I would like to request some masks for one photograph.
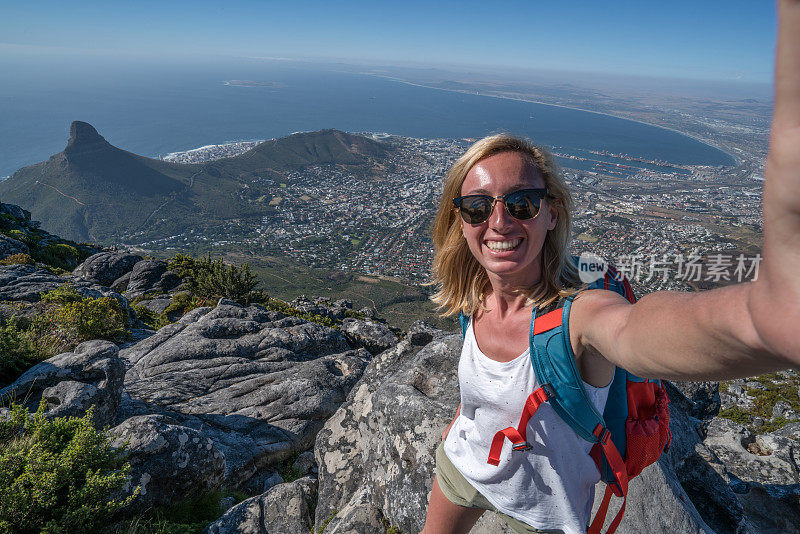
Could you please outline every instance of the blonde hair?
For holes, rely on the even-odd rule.
[[[526,157],[541,174],[548,190],[547,202],[556,207],[558,214],[555,228],[547,233],[542,250],[542,275],[538,284],[526,290],[527,305],[546,306],[560,298],[574,294],[580,283],[575,266],[566,260],[571,231],[572,197],[552,156],[548,152],[525,139],[506,134],[487,136],[473,144],[455,163],[447,174],[437,214],[433,222],[432,235],[434,251],[432,284],[439,288],[432,298],[442,312],[441,316],[449,316],[461,312],[469,316],[481,306],[489,288],[489,279],[484,269],[471,253],[461,230],[460,217],[453,208],[452,199],[461,195],[461,189],[466,176],[473,166],[483,159],[502,152],[516,152]]]

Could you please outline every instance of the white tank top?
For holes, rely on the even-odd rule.
[[[527,438],[532,448],[527,452],[513,451],[509,440],[505,440],[498,467],[487,463],[491,443],[496,432],[510,426],[517,428],[525,401],[530,393],[540,386],[536,379],[529,355],[530,348],[510,362],[498,362],[489,358],[479,350],[470,321],[465,337],[458,370],[461,399],[461,410],[446,439],[444,450],[450,460],[467,481],[501,512],[539,529],[561,529],[567,534],[585,533],[592,509],[595,485],[600,479],[599,471],[589,455],[592,444],[579,437],[556,413],[548,403],[543,403],[528,423]],[[610,387],[597,388],[583,382],[590,399],[602,414]]]

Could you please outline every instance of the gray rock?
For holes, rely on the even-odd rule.
[[[126,290],[130,279],[131,273],[127,272],[115,280],[110,286],[110,288],[121,293]]]
[[[318,471],[315,460],[314,453],[310,451],[305,451],[299,455],[293,464],[292,467],[300,472],[304,476],[314,474]]]
[[[163,313],[172,302],[172,298],[168,294],[163,296],[158,296],[152,299],[144,300],[138,302],[138,305],[142,306],[157,314]]]
[[[2,203],[0,203],[0,213],[8,215],[22,221],[31,221],[31,213],[17,205]]]
[[[90,406],[94,406],[94,425],[100,428],[113,422],[120,402],[125,370],[124,362],[118,358],[118,347],[112,343],[102,340],[92,340],[80,344],[72,352],[62,353],[32,367],[12,384],[0,390],[0,405],[9,406],[13,401],[22,404],[32,411],[36,410],[42,397],[46,400],[48,417],[67,416],[83,416]]]
[[[220,500],[219,505],[220,513],[223,514],[231,508],[236,505],[236,498],[232,497],[225,497]]]
[[[36,302],[40,301],[40,293],[47,292],[64,284],[67,280],[44,269],[38,268],[32,265],[13,265],[9,266],[0,266],[0,300]]]
[[[380,530],[371,530],[380,516],[403,532],[418,532],[423,526],[434,470],[434,451],[440,440],[441,431],[450,419],[459,400],[455,370],[461,342],[460,337],[435,330],[432,341],[423,347],[411,344],[407,337],[390,349],[373,358],[358,386],[351,391],[347,401],[327,422],[316,438],[315,455],[319,468],[319,497],[315,519],[318,526],[339,510],[330,526],[334,532],[384,532],[383,526]],[[473,532],[486,532],[486,525],[496,520],[495,514],[487,513],[480,520]]]
[[[30,249],[25,243],[9,237],[3,234],[0,234],[0,260],[14,254],[30,254]]]
[[[370,306],[366,306],[357,311],[366,318],[375,318],[377,315],[375,308]]]
[[[211,440],[198,431],[181,425],[174,419],[158,415],[145,415],[131,417],[110,431],[113,446],[119,448],[125,446],[131,466],[131,477],[122,491],[129,495],[137,485],[141,490],[131,506],[131,510],[142,510],[171,503],[175,500],[218,488],[223,481],[225,470],[225,459]]]
[[[220,519],[206,527],[203,534],[296,534],[309,532],[313,526],[313,520],[311,512],[316,494],[316,480],[306,476],[293,482],[278,485],[261,495],[243,501],[226,512]]]
[[[719,390],[719,382],[685,381],[673,381],[672,385],[684,395],[692,404],[689,414],[700,419],[710,419],[718,414],[721,406],[721,400]]]
[[[715,418],[709,425],[704,443],[719,459],[727,471],[743,481],[754,481],[765,484],[774,484],[783,485],[800,483],[800,474],[796,460],[800,455],[800,443],[777,433],[755,436],[745,427],[724,418]]]
[[[800,419],[798,415],[791,407],[786,401],[778,401],[773,408],[772,415],[773,418],[782,418],[792,420]]]
[[[73,271],[74,275],[94,283],[105,286],[109,286],[112,284],[124,274],[131,271],[136,263],[142,260],[142,256],[120,252],[100,252],[89,257]]]
[[[347,318],[342,321],[341,330],[345,335],[347,339],[353,347],[363,347],[373,354],[377,354],[397,343],[397,337],[387,325],[370,320],[364,321],[352,318]]]
[[[226,484],[237,487],[245,485],[250,478],[294,453],[310,448],[318,430],[343,401],[366,367],[369,354],[363,350],[351,351],[344,337],[337,331],[255,306],[244,307],[222,298],[216,309],[198,308],[188,313],[176,323],[164,327],[151,336],[121,351],[129,366],[125,384],[130,398],[120,410],[126,415],[151,412],[168,414],[187,426],[200,430],[215,442],[226,458]]]
[[[132,269],[125,293],[126,298],[133,299],[150,292],[165,293],[177,286],[180,282],[180,278],[176,274],[171,271],[167,270],[167,263],[159,260],[143,260],[136,263]]]

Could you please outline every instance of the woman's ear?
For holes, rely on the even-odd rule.
[[[547,203],[547,209],[550,216],[550,220],[547,226],[547,230],[553,230],[557,223],[559,214],[557,207],[559,200],[557,199],[549,200],[548,198]]]

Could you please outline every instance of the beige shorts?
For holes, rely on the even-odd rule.
[[[534,528],[497,510],[491,503],[466,480],[450,461],[444,452],[442,441],[436,449],[436,477],[440,488],[448,500],[457,505],[465,507],[479,508],[495,512],[504,520],[515,533],[522,534],[540,533],[553,534],[563,534],[563,530],[551,529],[542,530]]]

